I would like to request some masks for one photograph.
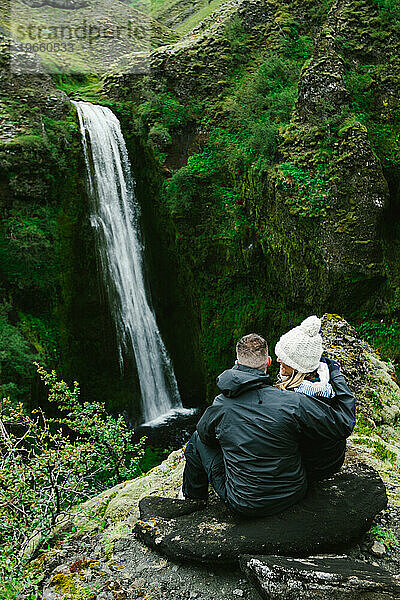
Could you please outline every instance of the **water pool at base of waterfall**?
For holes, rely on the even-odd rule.
[[[199,408],[190,408],[190,409],[178,407],[179,408],[171,408],[168,412],[163,414],[156,418],[142,424],[142,427],[156,427],[165,424],[170,421],[180,417],[189,417],[199,412]]]

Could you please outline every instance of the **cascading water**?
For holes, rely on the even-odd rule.
[[[143,246],[140,239],[139,222],[139,207],[134,194],[134,185],[126,146],[118,119],[108,108],[85,102],[72,102],[77,108],[82,137],[91,205],[91,224],[95,229],[98,248],[108,296],[116,327],[119,347],[120,366],[122,371],[124,351],[133,349],[140,383],[143,417],[146,423],[159,421],[176,412],[191,412],[183,410],[173,369],[158,328],[155,317],[147,298],[143,270]]]

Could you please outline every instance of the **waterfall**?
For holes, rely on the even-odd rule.
[[[171,362],[158,329],[155,316],[147,297],[143,269],[143,247],[139,225],[139,208],[134,191],[134,184],[127,150],[118,119],[108,108],[85,102],[72,102],[77,107],[82,138],[91,206],[91,223],[95,230],[95,235],[108,297],[117,332],[120,366],[122,372],[124,350],[133,351],[135,357],[141,390],[143,419],[146,423],[164,419],[167,415],[177,412],[184,412]]]

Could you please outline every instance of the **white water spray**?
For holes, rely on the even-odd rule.
[[[126,146],[118,119],[108,108],[85,102],[73,102],[78,112],[83,144],[91,206],[91,223],[94,228],[109,301],[116,327],[119,347],[120,366],[122,371],[124,350],[133,349],[139,377],[144,421],[157,423],[176,412],[184,412],[171,362],[158,329],[154,313],[149,304],[146,293],[143,270],[143,245],[141,241],[138,219],[139,207],[134,194],[134,185]]]

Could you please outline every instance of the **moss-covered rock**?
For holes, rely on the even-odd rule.
[[[358,337],[354,328],[338,315],[326,314],[323,318],[322,332],[324,347],[328,356],[338,361],[351,389],[356,396],[357,425],[348,442],[347,464],[359,460],[372,466],[378,471],[388,488],[389,502],[400,506],[400,480],[399,476],[400,454],[400,388],[393,378],[392,365],[381,360],[377,354],[369,344]],[[95,532],[113,530],[118,522],[133,526],[138,518],[138,503],[141,498],[152,495],[176,498],[181,484],[184,464],[183,449],[171,453],[168,459],[142,477],[118,485],[104,492],[78,507],[73,515],[63,517],[65,523],[60,523],[60,528],[71,528],[73,523],[78,532]]]
[[[177,568],[189,586],[210,586],[219,581],[220,574],[216,571],[210,581],[208,571],[163,561],[154,553],[149,552],[132,534],[139,517],[138,501],[147,496],[160,496],[176,499],[181,484],[184,465],[183,448],[171,453],[167,459],[144,476],[121,484],[76,507],[73,513],[62,517],[55,533],[55,546],[48,556],[34,562],[44,575],[44,588],[47,595],[64,586],[82,584],[89,594],[93,582],[97,582],[103,591],[109,589],[104,582],[104,577],[125,589],[123,582],[134,580],[139,576],[144,578],[139,587],[147,592],[154,589],[155,581],[167,589],[173,573]],[[354,328],[339,315],[326,313],[323,318],[322,333],[326,350],[329,356],[338,360],[351,388],[356,395],[357,409],[357,424],[355,432],[349,439],[346,460],[347,472],[352,470],[352,463],[362,461],[375,468],[385,482],[390,503],[388,515],[398,515],[400,483],[399,475],[400,451],[399,425],[400,421],[400,389],[391,377],[392,366],[381,360],[371,346],[358,338]],[[139,526],[149,528],[157,546],[162,539],[165,522],[158,514],[141,522]],[[207,541],[214,535],[216,540],[226,524],[214,521],[201,524],[201,531],[207,530]],[[398,573],[397,554],[388,551],[388,555],[378,564]],[[210,510],[224,511],[223,507],[217,508],[218,499],[212,497]],[[351,555],[360,558],[360,549],[351,549]],[[361,555],[366,562],[376,561],[375,557]],[[59,548],[66,532],[69,540]],[[376,405],[377,397],[388,410]],[[146,501],[141,507],[152,506],[153,501]],[[178,590],[182,590],[182,581],[174,584]],[[155,499],[154,506],[166,506]],[[369,540],[367,535],[363,540],[364,546]],[[124,575],[121,582],[119,568]],[[180,505],[171,516],[179,512]],[[158,542],[157,531],[161,531]]]

